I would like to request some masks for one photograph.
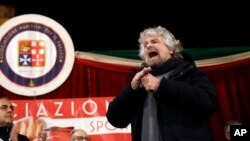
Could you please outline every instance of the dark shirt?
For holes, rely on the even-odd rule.
[[[4,127],[0,127],[0,140],[7,141],[9,141],[10,135],[10,134],[12,127],[6,127],[8,126]],[[18,135],[18,141],[30,141],[26,136],[19,134]]]

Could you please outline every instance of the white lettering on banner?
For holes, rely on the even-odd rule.
[[[95,101],[91,100],[86,100],[88,101],[81,102],[81,103],[73,101],[68,102],[62,101],[55,101],[49,102],[45,101],[33,103],[34,102],[22,102],[22,104],[16,103],[11,103],[16,106],[14,107],[22,111],[22,110],[25,112],[21,112],[15,113],[15,118],[26,117],[33,116],[31,115],[38,117],[51,117],[55,118],[62,117],[71,117],[78,116],[80,112],[82,116],[83,115],[87,115],[92,116],[100,115],[99,110],[98,112],[98,105]],[[99,109],[100,110],[107,111],[107,109]],[[80,108],[81,105],[81,111],[78,110]],[[76,112],[77,109],[77,116],[75,112]],[[21,105],[25,105],[24,107]],[[67,109],[69,110],[64,110]],[[17,115],[20,114],[22,115]]]
[[[25,106],[25,117],[26,117],[30,116],[27,114],[29,114],[28,110],[29,108],[28,107],[28,103],[26,103]]]
[[[83,107],[82,107],[84,112],[88,115],[94,115],[97,111],[97,106],[96,102],[92,100],[87,100],[89,101],[84,102]],[[87,111],[86,106],[88,104],[93,104],[90,106],[92,106],[91,110],[94,110],[92,112],[90,111],[91,112]]]
[[[63,114],[58,112],[60,111],[60,110],[62,106],[63,102],[55,102],[55,105],[58,105],[58,107],[55,114],[57,116],[63,116]]]
[[[74,113],[74,103],[75,102],[71,101],[71,114],[73,117]]]
[[[47,117],[48,115],[46,111],[46,108],[45,108],[43,103],[41,103],[39,107],[38,111],[36,115],[38,117],[43,116]]]
[[[54,99],[46,100],[13,100],[12,104],[16,107],[15,108],[14,114],[15,120],[17,120],[21,118],[32,116],[35,118],[43,117],[54,118],[64,118],[83,117],[102,116],[106,114],[108,108],[109,102],[113,99],[109,97],[106,98],[94,98],[88,99],[90,98],[67,99],[60,99],[52,100]]]

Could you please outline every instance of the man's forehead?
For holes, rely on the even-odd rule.
[[[0,99],[0,103],[1,105],[6,104],[11,104],[11,101],[6,99]]]
[[[83,136],[87,135],[84,131],[80,130],[76,131],[75,132],[73,135],[76,136],[81,135],[85,135]]]
[[[162,38],[162,37],[157,35],[155,36],[148,36],[145,38],[145,42],[147,42],[153,40],[161,40]]]

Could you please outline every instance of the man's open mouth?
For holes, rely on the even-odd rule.
[[[158,52],[154,51],[150,51],[148,54],[149,58],[152,58],[158,56]]]

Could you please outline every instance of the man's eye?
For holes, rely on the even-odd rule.
[[[11,104],[11,106],[6,105],[2,105],[1,107],[0,105],[0,109],[5,110],[7,110],[9,107],[13,112],[14,108]]]

